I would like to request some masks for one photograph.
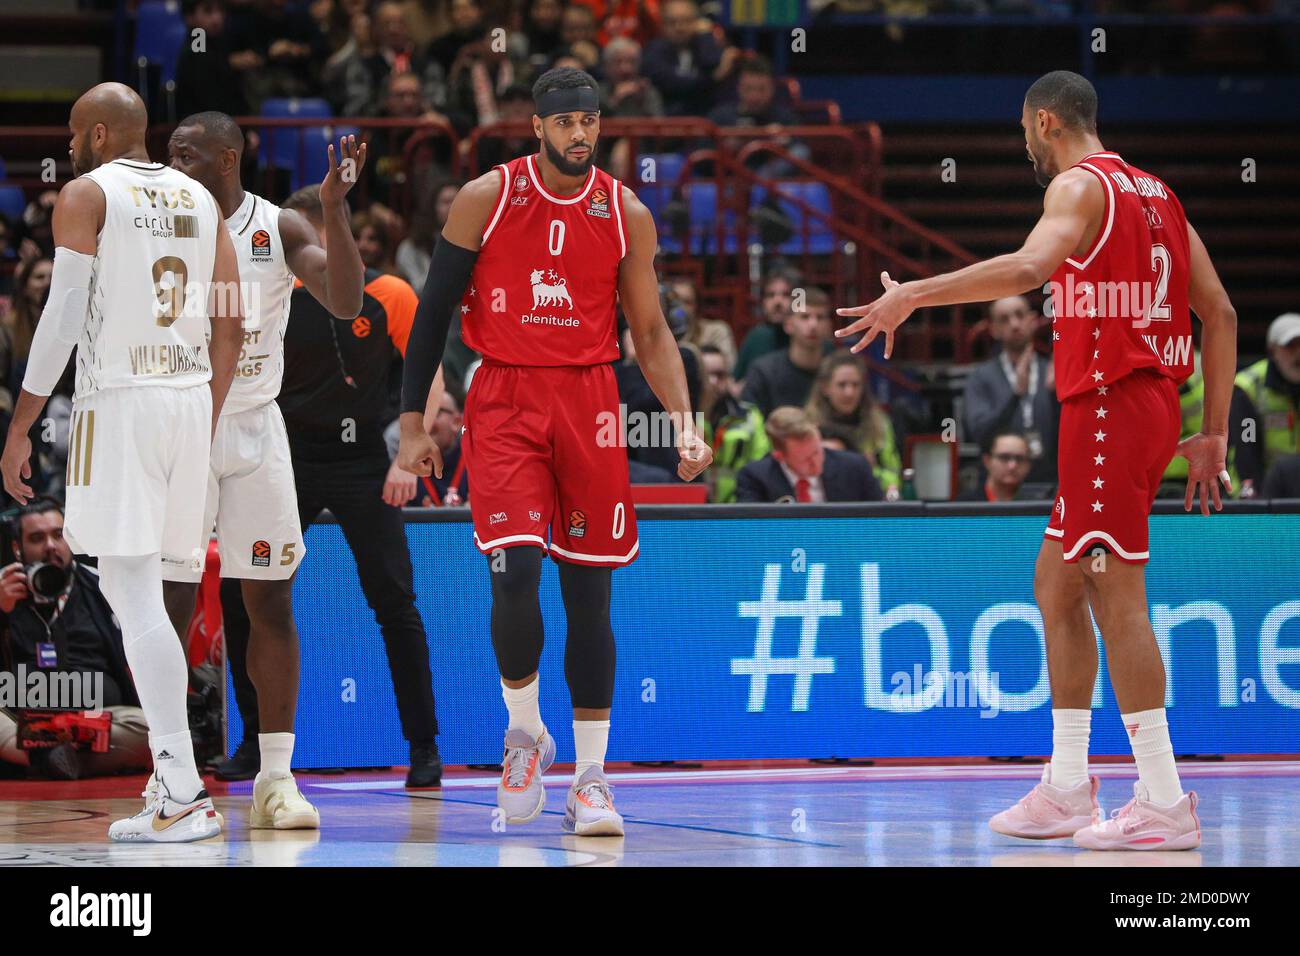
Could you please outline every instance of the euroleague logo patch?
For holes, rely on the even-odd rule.
[[[256,231],[251,238],[252,250],[253,257],[268,257],[272,254],[271,245],[271,236],[267,230],[262,229]]]
[[[568,533],[571,538],[579,538],[584,537],[587,526],[587,519],[584,512],[575,509],[570,512],[568,523]]]
[[[255,567],[269,567],[271,550],[270,544],[265,540],[257,540],[252,544],[251,564]]]
[[[358,338],[363,338],[368,336],[371,331],[371,325],[370,320],[364,317],[357,317],[351,324],[351,328],[354,335]]]
[[[611,216],[608,208],[609,200],[608,192],[601,188],[597,188],[592,191],[589,202],[589,208],[585,211],[590,215],[607,219]]]

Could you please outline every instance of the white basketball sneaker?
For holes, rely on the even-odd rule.
[[[208,839],[221,833],[223,822],[206,791],[201,789],[192,801],[183,803],[173,799],[164,782],[151,777],[152,789],[153,798],[143,810],[131,817],[114,822],[109,829],[109,839],[118,842],[140,842],[181,843]]]
[[[250,826],[254,829],[276,829],[280,830],[319,829],[320,824],[318,810],[303,797],[293,776],[267,777],[259,773],[254,784]]]

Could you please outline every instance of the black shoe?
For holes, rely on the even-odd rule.
[[[71,781],[79,779],[82,774],[82,766],[79,752],[73,743],[62,743],[52,748],[34,751],[33,755],[40,754],[39,760],[32,763],[49,779]]]
[[[420,789],[441,787],[442,765],[436,742],[431,741],[423,744],[412,744],[410,750],[410,767],[404,786],[409,789]]]
[[[213,770],[219,779],[230,781],[239,781],[253,779],[260,770],[260,751],[257,743],[246,738],[239,746],[231,757],[215,764]]]

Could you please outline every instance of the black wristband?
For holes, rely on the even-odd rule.
[[[429,391],[441,362],[452,317],[469,283],[478,252],[460,247],[440,235],[433,252],[428,274],[415,316],[405,355],[403,375],[401,412],[424,412]]]

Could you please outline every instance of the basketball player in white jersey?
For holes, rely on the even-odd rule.
[[[222,823],[197,774],[187,718],[188,671],[180,644],[164,608],[160,567],[162,552],[177,554],[198,567],[210,440],[234,372],[243,330],[238,265],[215,200],[202,185],[174,169],[149,161],[145,143],[147,116],[143,101],[125,85],[110,83],[96,86],[76,101],[70,115],[71,155],[77,179],[62,189],[52,216],[56,254],[49,298],[32,343],[29,362],[0,465],[7,491],[22,504],[31,498],[28,433],[76,346],[76,377],[66,484],[66,535],[75,551],[99,557],[100,585],[121,626],[125,652],[148,725],[158,782],[148,806],[139,814],[110,826],[111,840],[185,843],[217,835]]]
[[[345,198],[365,163],[366,147],[350,136],[328,149],[330,170],[321,185],[325,241],[323,248],[314,229],[299,212],[284,210],[241,188],[240,175],[243,133],[225,113],[205,112],[184,118],[167,146],[172,167],[201,182],[214,195],[233,244],[247,296],[243,349],[213,440],[202,540],[193,543],[205,547],[215,521],[223,577],[238,578],[250,621],[248,668],[258,696],[261,768],[254,785],[250,825],[255,828],[306,829],[319,827],[319,813],[301,794],[291,774],[299,670],[298,639],[292,611],[292,576],[305,553],[286,429],[277,401],[283,373],[283,342],[295,277],[337,318],[351,321],[363,307],[364,267],[352,236]],[[188,559],[188,546],[182,553],[163,553],[164,595],[174,626],[186,634],[201,573]]]

